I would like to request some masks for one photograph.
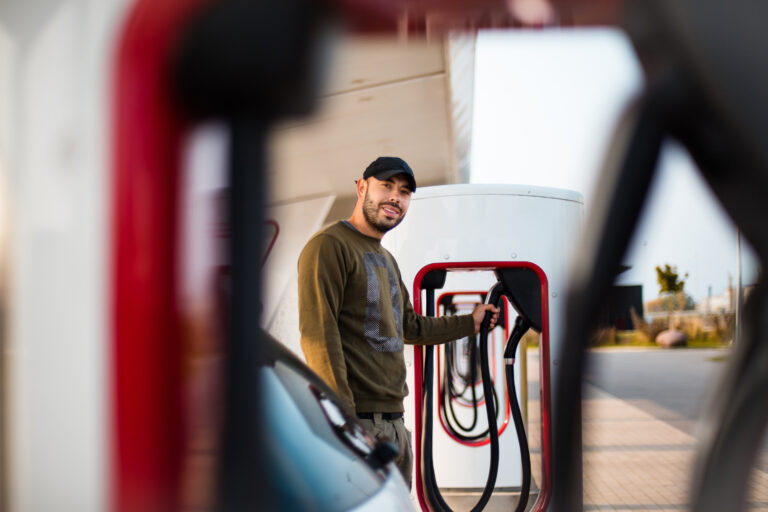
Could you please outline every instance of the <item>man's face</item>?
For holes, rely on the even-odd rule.
[[[375,230],[383,234],[395,227],[402,221],[410,203],[412,192],[408,182],[403,175],[396,175],[384,180],[379,180],[374,177],[368,178],[363,207],[364,217],[368,224]]]

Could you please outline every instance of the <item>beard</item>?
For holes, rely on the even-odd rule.
[[[375,230],[383,234],[392,229],[401,223],[404,217],[402,212],[402,208],[393,203],[385,202],[375,204],[368,196],[367,190],[364,198],[363,211],[364,217],[367,223]],[[389,205],[401,212],[400,216],[394,219],[392,219],[385,217],[382,219],[379,218],[379,209],[385,205]]]

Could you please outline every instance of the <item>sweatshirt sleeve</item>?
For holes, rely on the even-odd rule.
[[[309,367],[319,375],[342,399],[351,410],[355,410],[354,398],[347,380],[347,370],[342,348],[338,325],[338,321],[346,278],[341,249],[334,239],[321,235],[310,240],[301,253],[298,265],[299,324],[301,336],[301,347]]]
[[[406,344],[425,345],[433,345],[452,341],[473,335],[475,330],[474,320],[471,314],[463,315],[436,317],[429,317],[416,314],[413,309],[407,289],[401,279],[400,286],[404,301],[403,326],[404,340]]]

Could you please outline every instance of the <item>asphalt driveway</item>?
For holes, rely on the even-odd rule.
[[[597,349],[590,351],[586,376],[586,381],[600,389],[643,410],[689,434],[693,434],[696,421],[705,414],[708,401],[712,392],[716,388],[726,365],[729,349],[651,349],[617,348],[613,349]]]

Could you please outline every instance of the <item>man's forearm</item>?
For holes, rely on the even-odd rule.
[[[404,333],[406,343],[410,344],[425,345],[430,345],[439,344],[456,340],[474,334],[474,320],[472,315],[446,316],[437,318],[418,315],[414,313],[406,318]]]

